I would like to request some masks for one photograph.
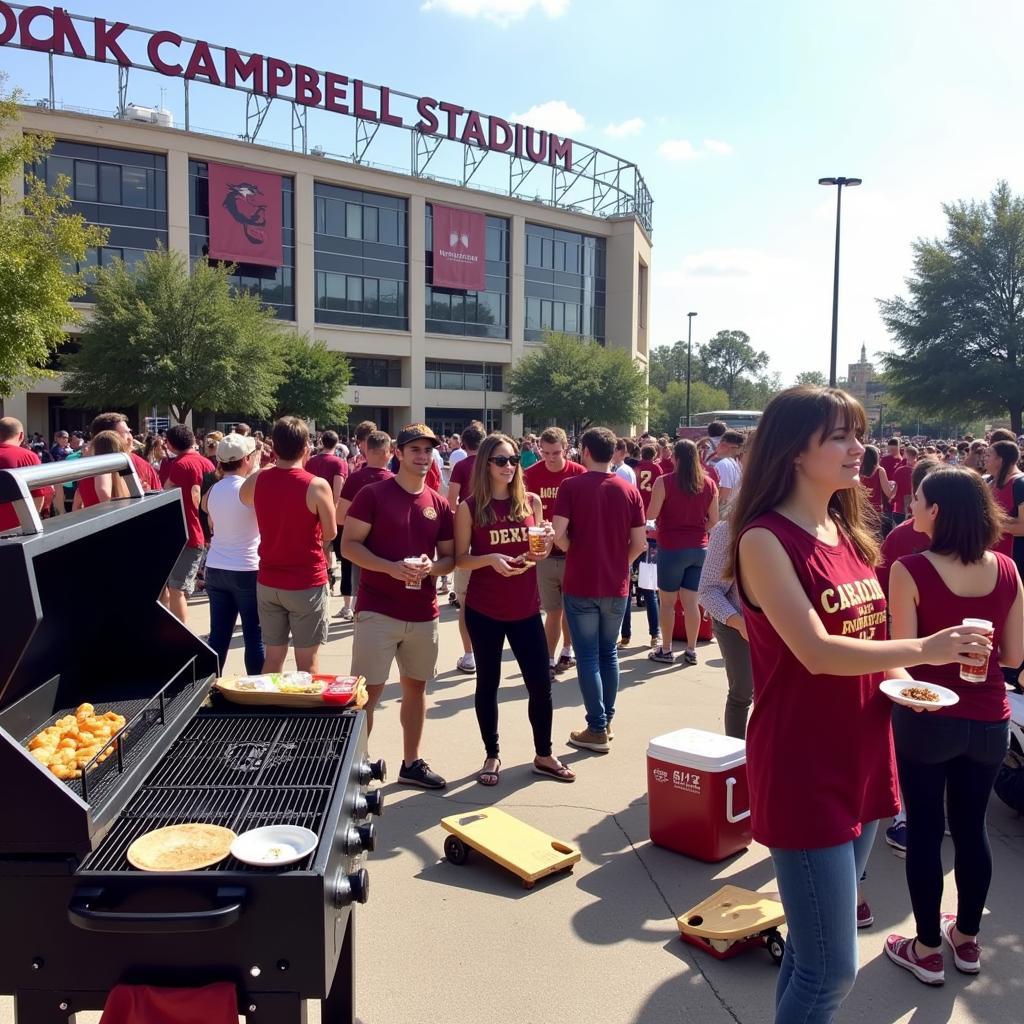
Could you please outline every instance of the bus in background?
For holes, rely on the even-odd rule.
[[[677,437],[696,440],[705,435],[707,425],[716,420],[724,422],[729,429],[738,430],[747,430],[757,426],[762,415],[761,411],[755,410],[717,410],[708,412],[696,413],[691,416],[692,425],[688,427],[681,423],[677,431]]]

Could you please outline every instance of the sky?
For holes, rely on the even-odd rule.
[[[944,203],[986,199],[1000,177],[1024,192],[1024,134],[1019,132],[1024,5],[1007,0],[864,0],[857,6],[786,0],[771,5],[739,0],[714,5],[684,0],[353,0],[216,4],[185,0],[165,7],[121,0],[80,0],[74,13],[125,21],[268,55],[508,117],[608,150],[638,165],[654,200],[650,339],[654,346],[686,338],[686,312],[696,311],[693,341],[702,343],[719,330],[744,330],[787,384],[802,370],[829,370],[836,189],[818,186],[820,176],[861,177],[864,185],[843,192],[839,320],[839,375],[865,344],[871,359],[890,347],[876,300],[904,293],[915,239],[945,233]],[[116,104],[116,71],[111,67],[61,57],[55,61],[57,101],[110,112]],[[200,84],[191,90],[192,124],[237,136],[244,128],[244,96]],[[47,96],[46,56],[6,48],[0,51],[0,68],[33,99]],[[178,122],[183,119],[182,83],[132,71],[129,100],[170,109]],[[319,112],[310,122],[310,142],[343,153],[354,120]],[[269,114],[264,136],[287,142],[290,126],[283,105]],[[407,170],[408,143],[388,161]]]

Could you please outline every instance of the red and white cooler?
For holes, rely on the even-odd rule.
[[[656,844],[702,861],[717,862],[748,847],[752,842],[746,773],[745,741],[693,728],[685,728],[651,739],[647,754],[650,838]]]

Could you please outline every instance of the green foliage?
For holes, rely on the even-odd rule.
[[[814,370],[804,371],[796,375],[793,385],[800,386],[826,387],[828,383],[828,378],[823,372]]]
[[[0,74],[0,395],[9,394],[32,379],[53,375],[45,366],[65,338],[65,325],[80,318],[70,301],[86,291],[81,275],[66,273],[64,264],[83,259],[88,248],[104,244],[106,231],[87,225],[81,216],[64,213],[70,202],[66,194],[67,180],[60,179],[56,193],[48,193],[44,182],[31,177],[27,194],[22,197],[21,186],[24,165],[42,159],[53,140],[22,133],[17,124],[19,93],[4,93],[4,78]]]
[[[604,348],[595,342],[558,332],[546,334],[544,346],[519,360],[508,375],[505,385],[511,411],[521,413],[531,422],[557,421],[564,425],[586,426],[593,423],[625,424],[642,422],[648,399],[646,375],[625,350]]]
[[[1012,429],[1020,434],[1024,404],[1024,198],[1013,195],[1007,182],[1000,181],[986,203],[962,202],[943,206],[948,228],[945,239],[920,239],[913,245],[914,270],[907,282],[909,298],[899,296],[879,302],[883,319],[898,348],[883,359],[894,398],[908,409],[927,410],[945,419],[966,421],[977,417],[1009,413]]]
[[[672,380],[662,392],[652,387],[652,401],[649,411],[649,429],[659,434],[665,433],[673,437],[678,426],[686,424],[686,385]],[[691,386],[690,404],[691,415],[728,407],[728,395],[722,390],[713,388],[703,381],[692,381]]]
[[[82,335],[80,351],[65,360],[69,389],[83,406],[126,406],[139,404],[169,406],[175,418],[182,421],[192,411],[231,409],[264,418],[275,412],[277,390],[283,378],[284,354],[279,330],[271,311],[261,308],[258,298],[245,293],[233,295],[227,278],[231,268],[198,261],[192,273],[182,254],[162,250],[150,253],[130,270],[122,261],[98,272],[94,315]]]
[[[351,365],[342,353],[330,351],[323,341],[311,342],[306,336],[292,335],[284,343],[284,377],[276,392],[276,416],[294,415],[313,420],[320,425],[337,425],[346,421],[349,407],[341,400],[341,394],[351,381]]]
[[[672,346],[662,345],[651,350],[649,362],[649,384],[663,392],[671,382],[685,383],[687,376],[687,345],[685,341],[677,341]],[[699,346],[695,345],[692,353],[691,364],[691,380],[703,380],[703,366],[700,359]]]
[[[751,345],[749,335],[742,331],[734,330],[724,330],[717,333],[707,342],[699,346],[699,351],[702,368],[702,377],[709,385],[727,392],[730,408],[740,408],[739,393],[744,380],[749,383],[758,379],[767,368],[769,360],[767,353],[756,351]]]

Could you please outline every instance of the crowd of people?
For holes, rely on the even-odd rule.
[[[131,453],[143,489],[180,489],[188,539],[167,581],[163,601],[183,621],[201,570],[210,602],[210,644],[223,665],[239,617],[247,673],[281,671],[291,644],[298,669],[314,672],[329,629],[328,595],[339,586],[342,622],[353,621],[351,672],[367,679],[369,726],[397,661],[404,747],[398,782],[437,790],[447,783],[422,755],[428,688],[437,671],[439,593],[456,605],[463,650],[456,669],[476,675],[475,709],[484,759],[476,781],[487,788],[500,784],[499,700],[502,654],[507,641],[525,684],[536,773],[566,784],[577,776],[553,751],[552,683],[575,668],[584,720],[565,743],[604,755],[613,749],[620,651],[632,644],[633,609],[645,611],[652,664],[695,665],[701,627],[708,618],[726,669],[725,732],[746,741],[753,834],[771,851],[789,935],[776,995],[776,1021],[830,1021],[855,981],[857,930],[873,923],[864,883],[868,855],[883,821],[889,846],[904,857],[917,934],[886,939],[885,955],[928,985],[944,981],[944,941],[958,971],[980,971],[979,930],[993,865],[984,820],[988,799],[1008,746],[1009,691],[1019,690],[1024,657],[1024,491],[1020,439],[1006,430],[946,443],[896,437],[868,444],[865,410],[842,390],[800,386],[772,399],[755,431],[745,434],[715,422],[703,438],[623,437],[597,425],[572,438],[557,426],[517,439],[471,422],[458,436],[438,437],[426,424],[407,425],[394,438],[367,421],[346,438],[329,429],[313,437],[302,419],[283,416],[264,437],[243,424],[198,438],[182,423],[136,443],[124,415],[96,416],[88,438],[57,432],[52,448],[37,454],[16,419],[0,418],[0,467],[120,451]],[[105,473],[36,500],[55,514],[127,496],[120,476]],[[879,688],[885,678],[948,688],[959,703],[924,712],[892,704]],[[943,880],[940,847],[947,828],[956,852],[957,915],[940,914]],[[0,507],[0,531],[18,525],[11,509]]]

